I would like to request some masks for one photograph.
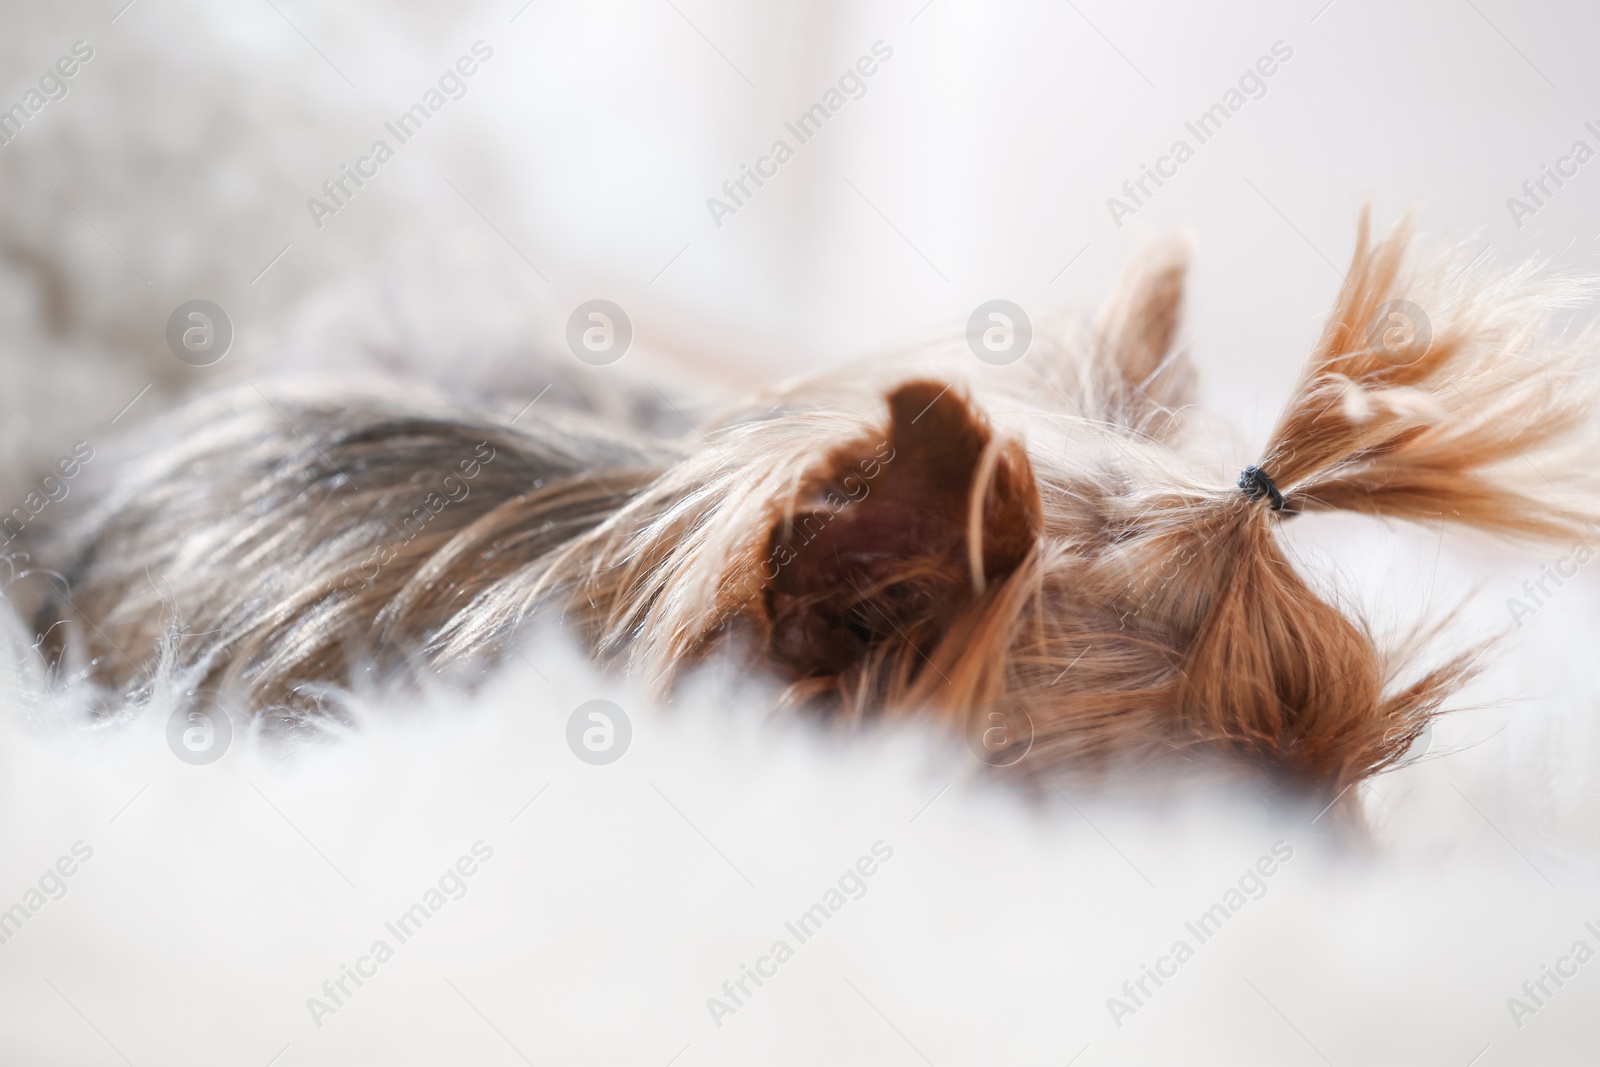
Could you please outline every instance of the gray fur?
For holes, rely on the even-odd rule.
[[[514,421],[396,395],[319,395],[247,386],[191,406],[164,434],[169,442],[117,474],[117,484],[69,530],[34,554],[59,569],[35,618],[43,649],[65,670],[84,669],[135,700],[148,695],[163,649],[177,671],[197,671],[207,687],[248,689],[257,705],[292,710],[317,703],[320,687],[343,685],[364,668],[382,669],[390,678],[427,668],[438,631],[509,573],[529,582],[549,553],[605,519],[655,473],[668,454],[665,446],[606,427],[582,413],[536,404]]]

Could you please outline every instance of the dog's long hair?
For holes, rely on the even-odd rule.
[[[560,617],[597,655],[662,686],[718,648],[754,658],[787,683],[790,700],[846,722],[922,710],[965,726],[1001,705],[1032,720],[1031,768],[1202,754],[1235,757],[1327,798],[1398,760],[1472,669],[1476,648],[1424,671],[1311,590],[1279,547],[1275,526],[1294,513],[1338,510],[1463,526],[1520,541],[1573,540],[1595,518],[1590,383],[1579,362],[1595,348],[1591,334],[1559,337],[1561,316],[1590,297],[1584,286],[1450,258],[1408,265],[1406,227],[1373,244],[1365,221],[1333,314],[1254,470],[1237,486],[1192,446],[1194,372],[1176,344],[1187,258],[1179,245],[1158,246],[1136,265],[1094,325],[1060,331],[1010,369],[981,366],[962,349],[922,351],[767,392],[676,440],[657,439],[574,412],[536,406],[516,421],[379,391],[350,396],[252,387],[202,400],[55,545],[35,546],[63,575],[38,617],[44,648],[60,665],[137,696],[178,671],[282,716],[316,715],[326,693],[371,669],[381,674],[470,671],[541,617]],[[1379,312],[1398,299],[1423,310],[1431,326],[1385,332]]]

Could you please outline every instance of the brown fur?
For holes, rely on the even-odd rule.
[[[414,398],[242,392],[200,402],[172,441],[154,448],[55,550],[65,579],[38,618],[59,663],[138,696],[163,683],[244,688],[258,707],[304,718],[362,667],[456,673],[512,642],[533,618],[559,616],[600,658],[664,687],[717,648],[742,648],[786,683],[789,700],[844,722],[927,711],[963,730],[999,703],[1026,712],[1034,732],[1024,772],[1210,755],[1255,768],[1326,800],[1396,762],[1471,670],[1473,648],[1401,685],[1410,650],[1381,647],[1364,625],[1316,596],[1285,555],[1274,528],[1290,514],[1337,510],[1467,527],[1521,541],[1574,539],[1597,515],[1588,432],[1590,336],[1559,339],[1555,317],[1590,295],[1575,285],[1443,259],[1420,267],[1407,261],[1407,229],[1372,244],[1364,222],[1350,269],[1324,333],[1258,462],[1292,506],[1242,491],[1193,444],[1193,369],[1177,348],[1185,251],[1164,245],[1135,267],[1090,331],[1062,329],[1015,368],[983,368],[962,351],[938,349],[776,389],[680,440],[660,441],[571,412],[540,411],[523,425]],[[1371,326],[1381,304],[1402,297],[1427,309],[1433,338],[1398,351],[1376,343]],[[494,451],[463,499],[432,510],[431,479],[482,445]],[[397,534],[403,515],[421,532]]]

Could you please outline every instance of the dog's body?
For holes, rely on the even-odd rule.
[[[1469,655],[1399,683],[1406,660],[1308,589],[1277,545],[1272,526],[1295,512],[1341,509],[1419,521],[1448,520],[1513,539],[1571,539],[1597,512],[1583,466],[1557,457],[1584,443],[1589,394],[1574,367],[1592,343],[1557,344],[1550,325],[1577,290],[1450,264],[1406,272],[1404,232],[1372,247],[1363,236],[1328,327],[1258,465],[1236,485],[1219,477],[1191,436],[1192,369],[1175,348],[1185,263],[1169,248],[1138,267],[1092,329],[1036,348],[1024,362],[1001,372],[962,354],[925,353],[781,389],[672,441],[545,404],[509,420],[393,395],[332,396],[250,388],[201,401],[167,443],[132,468],[63,543],[36,547],[66,578],[36,618],[46,648],[66,670],[88,669],[112,688],[139,694],[166,677],[247,694],[255,707],[300,718],[363,670],[459,672],[509,644],[534,616],[561,616],[602,659],[620,661],[658,685],[719,648],[751,656],[787,682],[792,700],[847,720],[926,708],[963,726],[995,716],[1028,723],[1026,769],[1212,754],[1239,758],[1326,799],[1397,761],[1469,670]],[[1398,298],[1427,308],[1432,334],[1376,343],[1374,317]]]

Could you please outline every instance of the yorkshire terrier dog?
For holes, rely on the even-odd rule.
[[[1588,474],[1592,332],[1562,337],[1563,317],[1590,297],[1584,286],[1448,258],[1415,263],[1407,226],[1374,243],[1364,217],[1348,274],[1317,346],[1257,462],[1224,476],[1197,440],[1192,366],[1176,344],[1187,261],[1181,246],[1160,245],[1135,265],[1095,322],[1051,337],[1010,368],[987,367],[962,349],[915,352],[766,392],[676,441],[546,403],[513,420],[381,390],[356,395],[252,387],[199,399],[67,529],[31,551],[61,575],[36,617],[41,649],[62,674],[86,675],[126,698],[147,698],[161,679],[242,695],[255,712],[293,722],[333,713],[330,695],[362,677],[470,676],[540,619],[560,619],[598,658],[666,690],[684,669],[716,653],[754,663],[784,684],[787,702],[844,723],[922,712],[965,730],[1000,708],[1029,722],[1024,771],[1209,758],[1260,772],[1324,801],[1397,762],[1477,664],[1481,647],[1417,668],[1418,639],[1382,648],[1367,626],[1315,595],[1281,549],[1276,528],[1296,514],[1341,510],[1426,523],[1448,522],[1514,541],[1571,543],[1600,513]]]

